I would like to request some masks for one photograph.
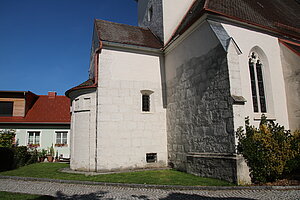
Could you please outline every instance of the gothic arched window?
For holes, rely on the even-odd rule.
[[[263,72],[263,65],[257,53],[256,52],[252,52],[249,59],[249,67],[251,83],[252,99],[254,112],[258,112],[265,113],[267,112],[266,99],[264,83]]]

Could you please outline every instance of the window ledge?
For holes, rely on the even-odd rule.
[[[154,114],[154,112],[146,112],[142,111],[141,114]]]
[[[55,147],[68,147],[68,144],[55,144]]]

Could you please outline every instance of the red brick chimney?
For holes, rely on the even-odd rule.
[[[55,92],[48,92],[48,98],[50,99],[54,99],[55,98],[57,93]]]

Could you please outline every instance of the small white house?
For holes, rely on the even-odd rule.
[[[138,27],[99,20],[95,21],[88,81],[67,91],[66,95],[70,97],[72,102],[71,133],[71,168],[75,170],[94,171],[120,170],[130,168],[140,168],[169,166],[198,175],[217,178],[240,183],[249,182],[248,168],[242,157],[236,154],[236,142],[235,130],[244,124],[244,120],[248,115],[252,124],[258,124],[262,113],[291,130],[300,129],[300,86],[299,82],[300,78],[300,5],[298,0],[261,0],[257,1],[239,0],[224,1],[213,0],[138,0]]]
[[[64,96],[59,96],[54,92],[49,92],[48,95],[37,95],[29,91],[0,91],[0,129],[12,129],[16,130],[16,144],[19,146],[26,146],[35,147],[38,149],[47,149],[53,146],[58,155],[64,158],[70,158],[70,99]]]

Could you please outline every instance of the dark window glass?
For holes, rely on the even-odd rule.
[[[254,112],[258,112],[258,102],[257,97],[256,84],[255,75],[254,68],[254,64],[251,60],[250,58],[249,63],[249,68],[250,74],[251,84],[252,96],[253,106]]]
[[[150,110],[150,96],[148,95],[144,95],[146,94],[142,95],[142,111],[147,112],[151,111]]]
[[[0,116],[12,116],[13,114],[13,102],[9,102],[3,101],[1,102],[0,103]]]
[[[262,70],[262,65],[258,59],[256,66],[257,76],[258,83],[258,87],[260,100],[260,106],[261,112],[266,112],[266,104],[265,95],[264,86]]]
[[[149,163],[156,162],[157,160],[157,153],[147,153],[146,156],[146,162]]]
[[[260,112],[265,113],[266,111],[266,101],[264,87],[263,75],[262,68],[263,66],[259,59],[257,55],[253,52],[251,55],[251,57],[249,60],[249,68],[251,83],[252,98],[253,104],[253,108],[254,112]]]

